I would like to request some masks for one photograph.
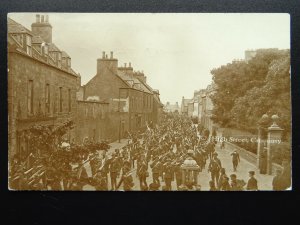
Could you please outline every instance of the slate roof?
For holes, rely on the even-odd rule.
[[[118,76],[124,81],[126,82],[129,87],[142,91],[146,92],[147,93],[152,94],[151,90],[150,92],[149,90],[140,80],[133,76],[131,76],[125,73],[119,72],[118,71]],[[133,84],[136,86],[137,83],[139,86],[139,88],[135,87],[132,86],[130,81],[133,81]]]
[[[32,37],[32,32],[20,24],[13,20],[8,17],[7,24],[8,22],[7,26],[8,24],[7,30],[8,28],[7,32],[10,33],[26,33],[31,35]]]
[[[61,50],[53,43],[49,43],[49,53],[50,51],[55,52],[61,52]]]

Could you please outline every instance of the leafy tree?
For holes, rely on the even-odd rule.
[[[290,130],[290,78],[289,73],[290,65],[289,50],[267,49],[261,49],[257,51],[257,55],[248,62],[241,61],[231,63],[211,71],[214,81],[217,86],[217,90],[212,97],[212,101],[214,105],[213,113],[214,117],[212,119],[217,123],[224,127],[233,127],[250,131],[256,132],[258,119],[267,112],[270,116],[273,114],[278,114],[280,118],[280,124],[288,134]]]

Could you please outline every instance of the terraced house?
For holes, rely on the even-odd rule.
[[[90,99],[94,99],[94,101],[109,103],[109,116],[107,119],[105,129],[106,134],[109,139],[116,139],[124,137],[127,132],[132,132],[146,127],[147,124],[154,124],[159,122],[159,118],[163,107],[159,97],[159,91],[153,89],[147,84],[146,77],[143,72],[134,72],[131,63],[125,63],[124,66],[118,67],[118,60],[113,56],[113,52],[110,52],[110,58],[104,51],[102,54],[102,58],[97,59],[97,74],[86,84],[82,86],[80,96],[82,101],[87,101]]]
[[[30,148],[30,140],[24,135],[31,126],[41,124],[57,125],[70,119],[74,120],[76,116],[76,93],[80,85],[80,75],[75,72],[71,67],[71,59],[66,52],[59,49],[52,41],[52,27],[47,16],[36,15],[36,22],[31,25],[31,31],[8,17],[8,34],[7,38],[8,44],[8,79],[9,141],[10,150],[9,154],[10,157],[17,153],[27,155]],[[68,135],[70,140],[73,136],[71,130]]]
[[[81,86],[81,76],[71,68],[71,57],[52,42],[52,26],[47,15],[36,15],[36,20],[31,26],[31,30],[13,20],[8,17],[8,78],[9,154],[11,158],[14,154],[25,155],[29,154],[31,142],[25,134],[28,129],[34,125],[46,125],[57,126],[71,119],[75,124],[75,128],[69,131],[66,138],[71,142],[82,143],[86,138],[96,141],[107,139],[113,141],[124,137],[126,133],[145,128],[147,123],[152,124],[158,123],[162,109],[162,105],[159,98],[159,91],[151,88],[146,82],[146,78],[142,72],[134,72],[130,64],[118,68],[118,60],[114,58],[112,51],[109,59],[104,52],[103,57],[97,60],[97,74],[85,85]]]

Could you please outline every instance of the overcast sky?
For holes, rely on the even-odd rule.
[[[134,70],[144,71],[148,83],[155,89],[159,89],[162,102],[181,103],[182,95],[186,98],[191,98],[195,90],[205,88],[211,81],[210,70],[228,63],[235,59],[244,59],[244,51],[248,49],[267,48],[274,48],[285,49],[290,48],[290,18],[288,14],[215,14],[209,13],[205,14],[183,13],[157,14],[127,13],[123,14],[103,13],[95,14],[87,13],[83,14],[67,13],[47,13],[53,29],[53,42],[62,50],[66,51],[72,57],[72,68],[82,76],[82,84],[87,83],[96,73],[96,59],[102,57],[102,51],[113,52],[120,66],[131,61]],[[35,21],[35,13],[15,13],[8,16],[31,30],[31,24]]]

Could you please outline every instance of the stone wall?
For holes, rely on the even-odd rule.
[[[54,125],[70,119],[74,119],[76,107],[77,76],[37,60],[27,55],[17,52],[11,51],[8,55],[8,105],[9,113],[9,144],[10,148],[9,155],[12,156],[18,149],[17,134],[27,129],[33,125],[40,124],[49,124]],[[33,97],[32,112],[29,112],[28,107],[28,96],[29,82],[31,79],[33,87]],[[60,106],[59,97],[60,89],[61,87],[62,104],[62,108],[60,111]],[[46,85],[49,84],[49,95],[46,95]],[[49,104],[46,104],[46,96],[49,96]]]

